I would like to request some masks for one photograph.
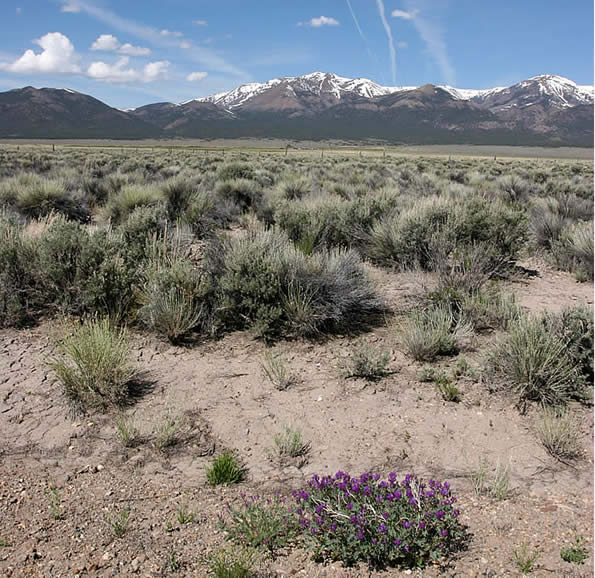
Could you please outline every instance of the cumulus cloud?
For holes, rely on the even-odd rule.
[[[208,72],[191,72],[186,78],[187,81],[193,82],[200,81],[204,79],[208,76]]]
[[[139,46],[135,46],[129,43],[121,44],[115,35],[108,34],[102,34],[94,41],[90,48],[93,51],[117,52],[129,56],[145,56],[151,54],[151,49]]]
[[[108,64],[102,61],[92,62],[87,71],[88,76],[94,79],[110,83],[124,83],[139,80],[139,74],[135,69],[128,67],[130,60],[127,56],[122,56],[113,64]]]
[[[192,43],[186,40],[182,40],[179,44],[179,47],[182,49],[188,49],[192,47]]]
[[[8,71],[19,73],[52,73],[75,74],[80,72],[80,57],[76,52],[72,43],[69,38],[58,32],[53,32],[45,35],[39,39],[33,41],[42,48],[42,53],[36,53],[32,50],[28,50],[18,59],[14,62],[3,66]]]
[[[413,20],[417,14],[417,10],[410,11],[406,11],[398,9],[396,9],[392,11],[391,15],[396,18],[399,18],[405,20]]]
[[[209,23],[205,20],[204,20],[198,19],[200,20],[195,20],[193,21],[195,25],[202,26],[207,26],[208,24]]]
[[[307,26],[311,27],[318,28],[325,26],[339,26],[340,22],[333,17],[329,17],[322,15],[322,16],[313,18],[307,22],[299,22],[297,26]]]
[[[120,44],[117,38],[110,34],[102,34],[91,44],[90,50],[95,51],[115,51],[119,48]]]
[[[129,43],[125,43],[120,46],[118,50],[119,53],[132,56],[143,56],[150,55],[151,51],[149,48],[138,46],[133,45]]]
[[[69,13],[79,13],[81,10],[81,8],[77,1],[67,1],[62,5],[61,10],[62,12]]]
[[[158,61],[149,63],[144,67],[143,71],[142,80],[145,82],[150,82],[167,77],[168,70],[170,65],[170,61]]]
[[[167,61],[160,61],[148,63],[141,72],[131,67],[130,66],[130,59],[126,56],[122,56],[113,64],[109,64],[102,61],[92,62],[87,71],[88,76],[96,80],[109,83],[127,83],[140,81],[148,83],[166,77],[170,63]]]

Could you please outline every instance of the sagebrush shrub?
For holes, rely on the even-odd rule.
[[[33,239],[27,238],[19,226],[0,220],[0,327],[21,326],[32,320],[43,302],[42,291],[39,281],[38,252],[37,242]]]
[[[126,332],[122,329],[117,329],[106,319],[90,319],[77,326],[57,344],[59,356],[51,359],[49,364],[63,388],[64,393],[75,409],[82,410],[93,408],[104,409],[108,407],[121,405],[128,400],[131,382],[138,376],[138,370],[132,365]]]
[[[348,566],[363,562],[374,568],[383,568],[391,566],[422,567],[429,562],[448,556],[461,545],[466,531],[458,519],[459,514],[448,483],[430,480],[426,483],[409,473],[401,481],[393,471],[385,481],[379,474],[366,473],[354,478],[343,472],[337,472],[336,476],[313,476],[305,490],[293,492],[296,502],[296,513],[317,559],[339,560]]]
[[[164,196],[163,191],[154,185],[129,184],[122,187],[120,191],[114,196],[109,199],[105,209],[106,215],[113,223],[117,224],[123,222],[133,210],[139,207],[146,207],[155,206],[164,202]]]

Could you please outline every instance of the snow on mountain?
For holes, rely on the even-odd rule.
[[[228,92],[223,92],[202,98],[192,99],[201,102],[211,102],[229,110],[242,106],[253,98],[275,87],[280,87],[288,94],[295,96],[297,91],[319,96],[331,95],[339,101],[346,94],[359,96],[365,98],[372,98],[399,92],[415,90],[417,86],[383,86],[365,78],[351,79],[330,73],[315,72],[302,76],[276,78],[263,83],[248,83]],[[511,94],[517,89],[536,89],[539,95],[549,96],[556,105],[563,108],[588,103],[594,103],[594,86],[578,85],[572,81],[563,77],[552,75],[540,75],[519,83],[511,87],[499,87],[484,89],[464,89],[443,85],[438,87],[447,92],[455,99],[480,103],[495,96]]]

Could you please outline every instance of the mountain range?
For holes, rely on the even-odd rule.
[[[231,91],[180,103],[161,102],[123,111],[113,108],[90,96],[67,89],[27,87],[0,93],[0,138],[99,138],[122,139],[165,138],[236,138],[240,137],[320,140],[327,139],[382,142],[392,144],[453,144],[457,143],[552,146],[593,146],[593,86],[581,86],[561,76],[541,75],[510,86],[479,90],[430,85],[418,87],[385,87],[366,79],[349,79],[330,73],[316,72],[302,76],[273,79],[265,83],[245,84]]]

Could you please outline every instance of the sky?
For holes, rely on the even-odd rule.
[[[26,86],[68,88],[94,96],[111,105],[122,109],[160,101],[180,102],[235,88],[241,84],[322,71],[353,78],[364,77],[386,86],[419,86],[427,83],[452,85],[461,88],[485,88],[510,85],[539,74],[554,74],[567,77],[579,84],[593,84],[593,0],[496,0],[214,0],[2,0],[0,8],[0,91]]]

